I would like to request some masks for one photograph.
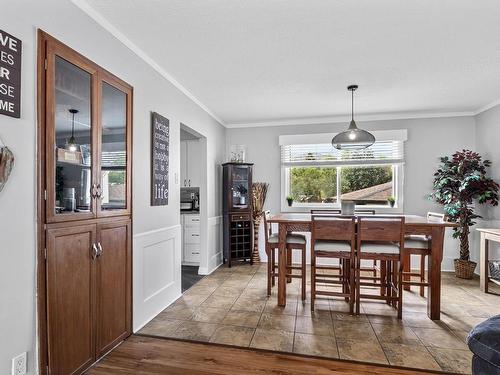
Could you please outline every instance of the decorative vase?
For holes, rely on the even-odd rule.
[[[466,260],[456,259],[454,261],[455,272],[455,276],[459,278],[466,279],[472,279],[474,274],[474,271],[478,263]]]
[[[260,256],[258,247],[259,231],[262,215],[261,213],[257,213],[259,214],[254,214],[253,220],[254,228],[254,237],[252,255],[252,260],[253,264],[261,263],[260,262]]]

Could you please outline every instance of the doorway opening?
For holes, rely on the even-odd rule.
[[[182,231],[182,257],[181,275],[182,293],[195,284],[203,277],[199,271],[204,261],[204,253],[207,222],[206,181],[206,138],[188,126],[181,123],[180,130],[180,219]]]

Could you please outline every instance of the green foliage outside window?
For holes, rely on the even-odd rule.
[[[386,183],[392,181],[392,166],[379,166],[373,167],[369,167],[343,167],[341,170],[341,194],[351,192]]]

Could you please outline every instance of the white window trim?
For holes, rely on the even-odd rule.
[[[401,214],[404,212],[404,164],[394,165],[393,189],[396,199],[395,207],[391,207],[386,205],[356,205],[356,209],[375,209],[377,213],[384,214],[384,213]],[[312,209],[331,208],[340,209],[340,202],[336,203],[300,203],[294,202],[290,208],[286,199],[289,194],[289,175],[288,171],[290,167],[281,166],[281,212],[308,212]],[[340,181],[340,174],[337,174],[337,186]]]

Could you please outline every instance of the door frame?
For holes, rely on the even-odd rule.
[[[36,310],[38,354],[38,369],[40,375],[48,375],[48,341],[47,300],[46,235],[47,225],[62,227],[75,225],[105,223],[122,221],[126,219],[130,220],[131,241],[130,246],[130,259],[132,263],[133,252],[132,240],[133,226],[132,214],[133,210],[132,190],[133,190],[132,166],[133,122],[133,87],[100,66],[42,30],[37,28],[37,60],[36,65],[37,77],[36,81],[37,111],[36,129],[37,137],[36,145],[37,149],[36,168],[36,221],[36,259]],[[126,189],[127,193],[127,209],[112,215],[104,215],[89,219],[81,218],[72,221],[47,224],[47,218],[46,205],[47,201],[46,194],[46,143],[47,139],[46,124],[46,65],[47,45],[49,41],[62,47],[77,58],[98,69],[97,75],[101,78],[97,82],[105,82],[119,88],[129,89],[127,103],[127,174],[129,178]],[[131,263],[130,270],[130,332],[132,332],[133,302],[132,286],[133,267]],[[101,95],[98,87],[92,89],[94,96],[96,91]],[[100,124],[101,119],[96,119]],[[97,164],[94,169],[97,171]],[[97,215],[97,208],[94,213]],[[93,107],[92,112],[96,111]]]

